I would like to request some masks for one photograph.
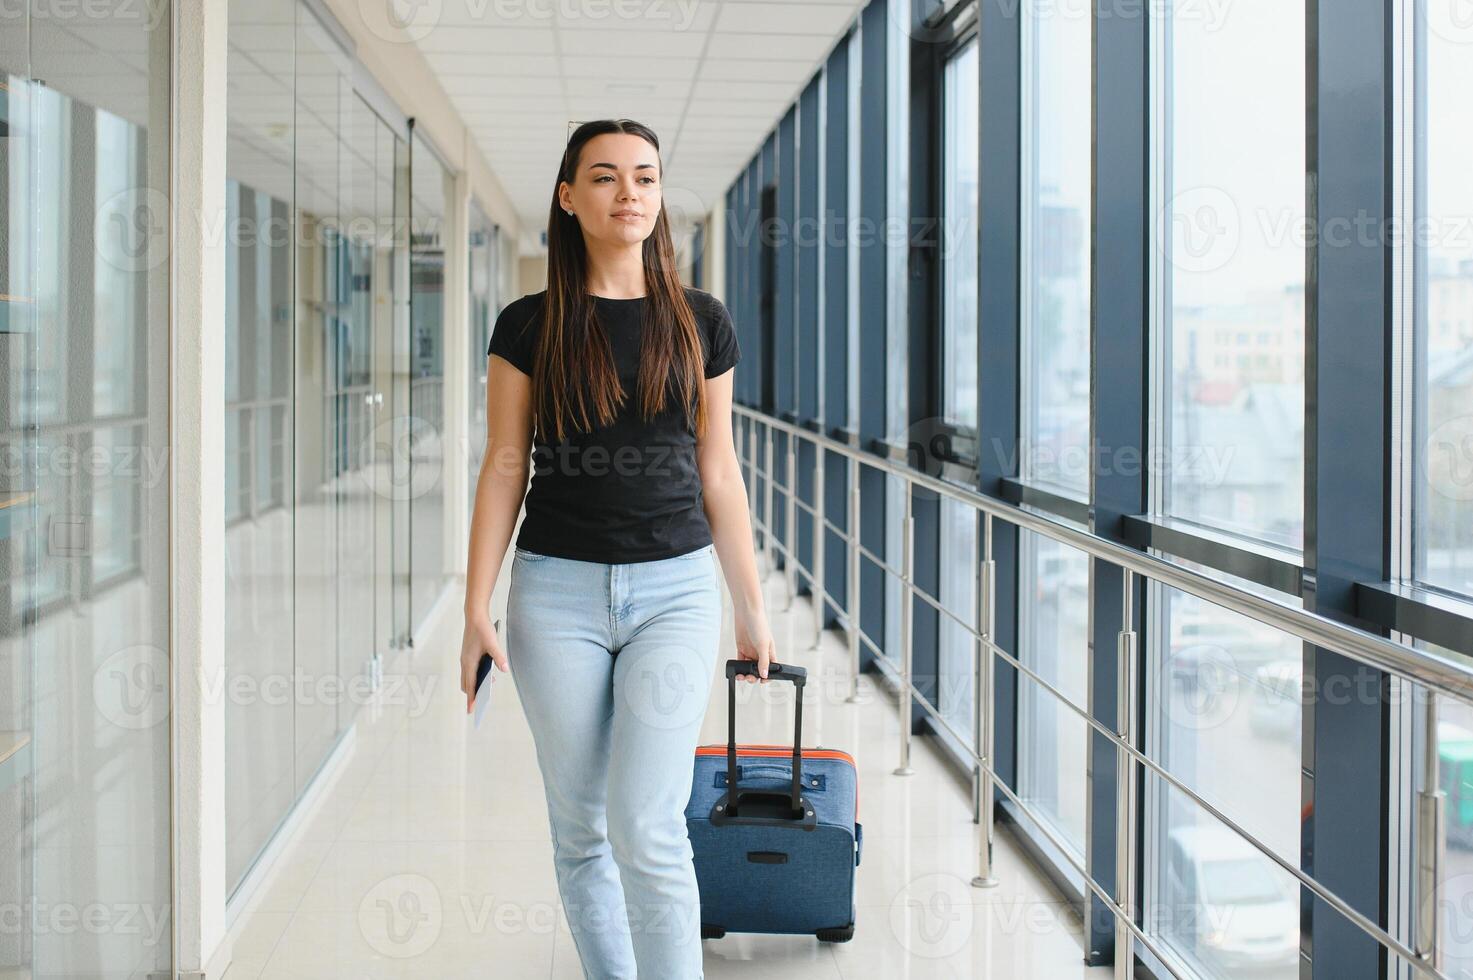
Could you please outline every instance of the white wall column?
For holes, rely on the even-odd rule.
[[[224,246],[228,0],[191,0],[173,4],[171,204],[172,208],[170,437],[171,727],[173,764],[175,968],[181,976],[202,975],[225,934],[224,703],[210,694],[222,680],[224,667],[224,465]]]
[[[727,303],[726,263],[725,249],[726,239],[726,199],[723,191],[717,206],[707,216],[704,238],[703,261],[706,284],[705,290]]]

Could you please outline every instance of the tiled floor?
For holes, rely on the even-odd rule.
[[[260,977],[417,978],[582,978],[574,946],[559,908],[543,794],[530,736],[508,676],[501,675],[484,729],[470,730],[455,672],[460,623],[458,600],[411,659],[387,666],[383,703],[365,707],[350,758],[234,928],[234,958],[226,980]],[[998,888],[972,889],[977,849],[968,793],[919,738],[912,743],[913,776],[896,776],[899,731],[894,704],[865,675],[858,704],[848,704],[847,651],[836,633],[813,651],[811,608],[801,598],[785,613],[782,576],[768,578],[769,607],[780,654],[808,667],[811,691],[804,712],[804,744],[845,748],[858,759],[864,844],[857,884],[857,930],[851,943],[829,945],[808,937],[739,935],[704,942],[707,978],[866,978],[1068,978],[1109,976],[1109,969],[1083,967],[1079,922],[1000,831],[996,848]],[[786,684],[738,690],[738,738],[743,741],[791,742],[792,692]],[[725,742],[725,675],[718,670],[701,741]],[[727,644],[719,663],[733,655],[728,605]],[[503,608],[505,574],[492,608]]]

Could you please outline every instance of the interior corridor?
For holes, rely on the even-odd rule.
[[[225,978],[581,978],[577,954],[558,900],[543,792],[530,735],[508,675],[499,677],[487,718],[477,731],[465,715],[455,668],[460,617],[444,604],[424,646],[386,664],[382,700],[364,707],[342,771],[312,807],[231,929],[233,960]],[[805,595],[788,608],[780,569],[764,583],[779,653],[808,668],[810,680],[804,715],[804,745],[842,748],[854,755],[860,772],[859,804],[865,839],[857,879],[857,932],[848,944],[822,944],[810,937],[733,934],[704,942],[706,978],[762,977],[810,980],[1107,977],[1111,969],[1084,967],[1078,914],[1020,855],[1003,824],[996,833],[996,888],[981,891],[970,886],[978,855],[968,787],[922,738],[912,740],[912,776],[895,776],[899,734],[894,698],[871,673],[860,676],[859,703],[848,704],[848,655],[839,634],[827,630],[820,649],[811,650],[813,613]],[[738,741],[791,742],[792,694],[789,686],[771,683],[764,689],[738,687]],[[717,670],[701,743],[724,742],[727,722],[724,672]],[[734,655],[728,595],[721,662]],[[497,616],[505,609],[507,562],[491,606]]]

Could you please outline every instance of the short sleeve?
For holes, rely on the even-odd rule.
[[[733,367],[740,361],[741,353],[733,320],[725,305],[719,299],[712,297],[711,313],[709,313],[711,334],[704,374],[707,379],[717,377]]]
[[[493,329],[488,349],[488,356],[493,354],[501,356],[523,373],[531,378],[533,371],[533,346],[535,334],[536,306],[519,299],[505,307],[498,316]]]

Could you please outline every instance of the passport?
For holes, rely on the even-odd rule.
[[[483,652],[477,668],[473,709],[473,726],[478,729],[489,706],[495,682],[495,676],[498,672],[494,666],[494,660],[489,653]],[[501,620],[497,619],[493,625],[499,640],[501,633]]]

